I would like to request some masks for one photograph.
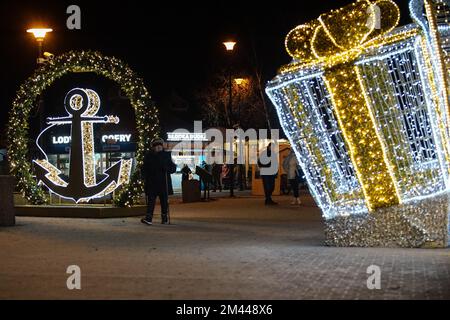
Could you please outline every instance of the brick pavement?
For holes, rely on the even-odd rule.
[[[402,299],[450,299],[450,249],[333,248],[324,246],[320,212],[309,196],[303,195],[303,206],[295,208],[289,205],[289,198],[279,197],[280,205],[276,207],[264,207],[260,198],[220,199],[210,203],[183,204],[172,203],[173,226],[156,225],[149,227],[140,224],[137,218],[98,220],[18,217],[16,228],[0,228],[0,298],[87,299],[133,298],[142,299]],[[72,264],[80,265],[82,273],[82,291],[69,291],[66,287],[66,267]],[[368,290],[366,268],[373,264],[381,267],[381,290]]]

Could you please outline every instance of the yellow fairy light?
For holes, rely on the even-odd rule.
[[[372,3],[367,0],[360,0],[343,8],[321,16],[318,20],[296,27],[288,33],[285,42],[286,51],[299,62],[282,68],[280,72],[289,72],[301,68],[320,65],[327,67],[349,62],[355,59],[367,48],[398,41],[398,37],[409,36],[411,32],[400,35],[383,37],[396,27],[400,19],[400,10],[393,0],[379,0]],[[383,18],[383,23],[377,28],[376,22],[378,12]]]
[[[63,187],[67,186],[67,182],[60,178],[61,171],[57,169],[45,159],[37,159],[39,160],[35,160],[35,162],[44,168],[49,172],[47,176],[51,182],[52,181],[55,184],[59,186],[63,186]]]
[[[96,185],[95,168],[95,159],[94,144],[93,137],[94,135],[92,122],[82,122],[82,137],[83,141],[82,143],[83,147],[84,175],[84,182],[87,187]]]
[[[288,53],[293,57],[303,63],[310,62],[315,59],[315,58],[311,50],[311,40],[312,36],[317,28],[317,24],[306,24],[298,26],[289,32],[285,40],[285,47]]]
[[[376,20],[374,7],[369,0],[359,0],[347,6],[329,13],[321,15],[318,20],[322,26],[320,28],[337,48],[344,51],[349,50],[363,43],[375,29],[375,24]]]
[[[381,146],[384,163],[385,163],[387,168],[395,190],[395,193],[399,203],[401,203],[401,196],[399,190],[398,183],[395,177],[395,169],[389,160],[387,154],[387,149],[385,145],[385,142],[378,130],[376,123],[375,117],[373,113],[373,109],[371,105],[369,97],[367,95],[367,90],[363,83],[362,76],[357,66],[354,66],[354,70],[358,79],[358,82],[362,92],[365,102],[366,107],[372,123],[374,125],[374,129],[377,139],[373,141],[370,146],[375,148],[375,143],[379,142],[380,146]]]
[[[353,65],[342,65],[329,70],[325,74],[325,82],[330,93],[336,113],[339,124],[349,148],[349,153],[362,186],[368,207],[371,210],[391,205],[399,204],[400,200],[395,185],[384,157],[382,146],[376,135],[374,124],[371,119],[369,110],[365,102],[365,98],[359,85],[359,79]],[[369,145],[368,141],[372,141]]]
[[[37,97],[57,79],[69,72],[92,72],[105,77],[119,84],[121,88],[130,100],[131,105],[136,113],[136,127],[140,137],[137,143],[136,162],[138,167],[142,165],[142,160],[145,152],[149,149],[151,140],[158,135],[159,128],[157,108],[152,101],[149,93],[141,79],[121,61],[113,57],[107,57],[97,52],[87,51],[72,51],[55,57],[46,64],[46,68],[37,70],[35,74],[31,77],[18,89],[16,97],[13,101],[8,125],[8,154],[11,161],[11,173],[17,177],[18,186],[25,196],[32,204],[42,204],[48,201],[43,189],[37,185],[32,168],[27,156],[29,148],[28,141],[29,116]],[[138,198],[143,186],[139,182],[139,176],[133,172],[132,177],[115,196],[114,203],[120,206],[133,204]],[[107,123],[118,123],[118,117],[107,117]],[[88,98],[95,102],[97,97],[90,94]],[[86,135],[90,129],[83,126],[83,131]],[[57,174],[53,172],[51,176],[56,179]],[[94,177],[90,177],[87,182],[92,181]],[[95,113],[93,109],[89,111]]]
[[[443,66],[429,57],[431,51],[427,46],[417,47],[425,37],[422,25],[410,26],[392,32],[400,21],[399,7],[391,0],[359,0],[349,6],[322,15],[316,20],[294,28],[287,36],[285,42],[286,50],[294,59],[292,63],[281,68],[279,77],[268,85],[267,92],[275,105],[284,129],[292,134],[293,144],[299,143],[298,152],[304,152],[306,171],[310,170],[308,181],[318,185],[311,190],[322,209],[331,216],[339,212],[361,212],[408,202],[440,192],[448,185],[448,174],[440,179],[440,174],[449,171],[450,150],[449,137],[450,109],[447,102],[440,103],[447,95],[439,86],[447,87]],[[332,126],[331,135],[332,143],[323,141],[321,145],[315,143],[315,133],[309,129],[308,120],[313,126]],[[441,56],[438,30],[430,23],[432,48]],[[349,195],[361,191],[364,195],[365,209],[358,203],[349,201]],[[328,172],[333,163],[338,163],[332,174]],[[358,205],[355,210],[348,208],[351,203]],[[345,150],[332,150],[345,145]],[[326,113],[323,109],[332,110],[332,115]],[[400,130],[401,137],[396,137],[396,130]],[[427,13],[432,16],[431,9],[426,7]],[[328,122],[337,122],[336,127]],[[335,191],[340,194],[334,199]],[[385,84],[387,89],[378,87]],[[340,183],[335,190],[335,182]],[[300,138],[303,142],[294,141]]]

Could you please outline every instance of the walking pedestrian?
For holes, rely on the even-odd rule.
[[[260,175],[262,179],[263,183],[265,198],[265,205],[275,205],[279,204],[272,200],[272,195],[274,191],[275,187],[275,182],[277,173],[270,173],[263,172],[266,170],[260,170],[261,174]],[[258,160],[258,166],[261,168],[270,168],[275,165],[272,161],[272,146],[271,142],[267,147],[260,156]],[[261,158],[271,159],[268,163],[262,163]],[[276,164],[276,169],[278,167]]]
[[[221,168],[221,175],[223,186],[224,189],[228,189],[230,182],[229,183],[230,177],[230,169],[228,165],[224,163]]]
[[[190,179],[190,174],[191,176],[192,172],[191,170],[187,164],[184,164],[181,170],[182,176],[182,181],[186,181]]]
[[[161,224],[169,224],[168,216],[169,212],[168,196],[171,190],[168,189],[171,187],[170,174],[175,173],[176,169],[176,165],[172,160],[170,152],[164,151],[164,140],[160,138],[157,138],[152,141],[152,150],[145,155],[142,170],[142,175],[145,182],[145,190],[147,198],[147,213],[145,218],[141,219],[141,222],[148,225],[152,225],[154,209],[157,197],[159,197],[161,208]]]
[[[238,164],[237,167],[238,183],[239,187],[239,191],[244,191],[247,187],[245,169],[245,165],[241,164]]]
[[[299,196],[299,181],[300,175],[298,169],[299,164],[298,163],[297,159],[293,150],[291,150],[287,157],[284,159],[283,164],[283,168],[287,175],[287,178],[292,190],[293,190],[293,195],[294,199],[291,203],[292,205],[301,204],[301,202]]]
[[[218,189],[220,193],[222,191],[221,174],[222,170],[222,166],[214,162],[212,165],[213,186],[213,192],[216,192],[217,188]]]

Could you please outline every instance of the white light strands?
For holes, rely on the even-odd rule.
[[[332,109],[332,105],[321,74],[312,75],[311,77],[298,78],[293,81],[288,82],[286,86],[275,88],[270,96],[276,105],[282,108],[277,110],[291,144],[296,146],[295,150],[314,197],[328,219],[338,214],[347,214],[351,212],[363,212],[367,210],[363,199],[361,186],[356,178],[355,172],[346,149],[344,141],[335,116]]]
[[[436,15],[431,1],[412,1],[410,6],[415,24],[397,28],[400,11],[392,0],[359,0],[349,6],[321,15],[319,19],[293,29],[286,38],[286,49],[294,59],[292,63],[281,68],[278,76],[268,84],[266,91],[276,108],[281,124],[295,151],[307,179],[310,191],[326,219],[326,240],[329,245],[370,246],[441,247],[447,245],[449,170],[450,159],[449,110],[446,92],[447,74],[446,67],[436,61],[437,55],[444,55],[445,39],[429,21]],[[381,30],[361,21],[375,21],[377,12],[381,12]],[[439,13],[439,30],[447,30],[442,25],[442,9]],[[420,19],[414,17],[423,12]]]
[[[151,148],[150,142],[156,137],[160,135],[159,130],[158,109],[152,100],[149,92],[141,78],[122,61],[116,58],[105,56],[99,52],[91,51],[70,51],[54,57],[47,63],[36,70],[34,74],[23,83],[18,90],[11,107],[7,129],[9,165],[11,174],[17,178],[17,187],[22,193],[26,200],[35,205],[48,203],[49,199],[43,189],[37,184],[34,171],[29,160],[28,154],[30,150],[28,132],[30,116],[35,106],[36,99],[50,86],[58,79],[69,73],[91,72],[115,82],[128,99],[135,114],[137,134],[135,138],[136,146],[136,152],[133,164],[134,169],[128,183],[124,184],[115,194],[113,200],[115,205],[123,207],[129,207],[139,202],[144,186],[140,178],[139,171],[143,163],[144,154]],[[112,115],[107,121],[115,123],[119,120]]]
[[[94,147],[94,123],[119,124],[119,118],[114,116],[96,116],[100,108],[100,98],[94,90],[77,88],[70,90],[65,99],[65,106],[68,116],[47,119],[48,126],[37,138],[36,144],[45,156],[45,159],[33,160],[36,165],[36,175],[40,184],[44,184],[50,191],[66,199],[71,199],[76,202],[85,202],[95,198],[102,197],[112,192],[121,185],[129,181],[133,159],[121,160],[114,164],[103,173],[107,176],[97,183],[95,170],[96,166]],[[39,145],[39,140],[43,133],[56,125],[71,125],[70,150],[70,168],[69,175],[66,180],[60,176],[61,172],[49,162],[44,150]]]

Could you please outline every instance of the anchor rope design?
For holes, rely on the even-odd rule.
[[[77,203],[104,196],[112,192],[121,185],[128,182],[131,173],[132,159],[125,160],[121,159],[103,172],[107,176],[97,183],[95,172],[95,158],[93,136],[93,123],[106,123],[119,124],[119,118],[115,116],[95,116],[100,108],[100,99],[97,93],[90,89],[75,88],[69,91],[65,98],[64,105],[68,116],[52,118],[47,118],[48,127],[43,130],[36,140],[37,145],[44,155],[45,159],[40,159],[32,161],[36,164],[36,175],[39,184],[43,184],[52,192],[64,198],[71,199]],[[47,155],[39,144],[39,139],[43,133],[56,125],[67,125],[68,123],[71,127],[70,164],[68,181],[61,176],[61,171],[50,163]]]

